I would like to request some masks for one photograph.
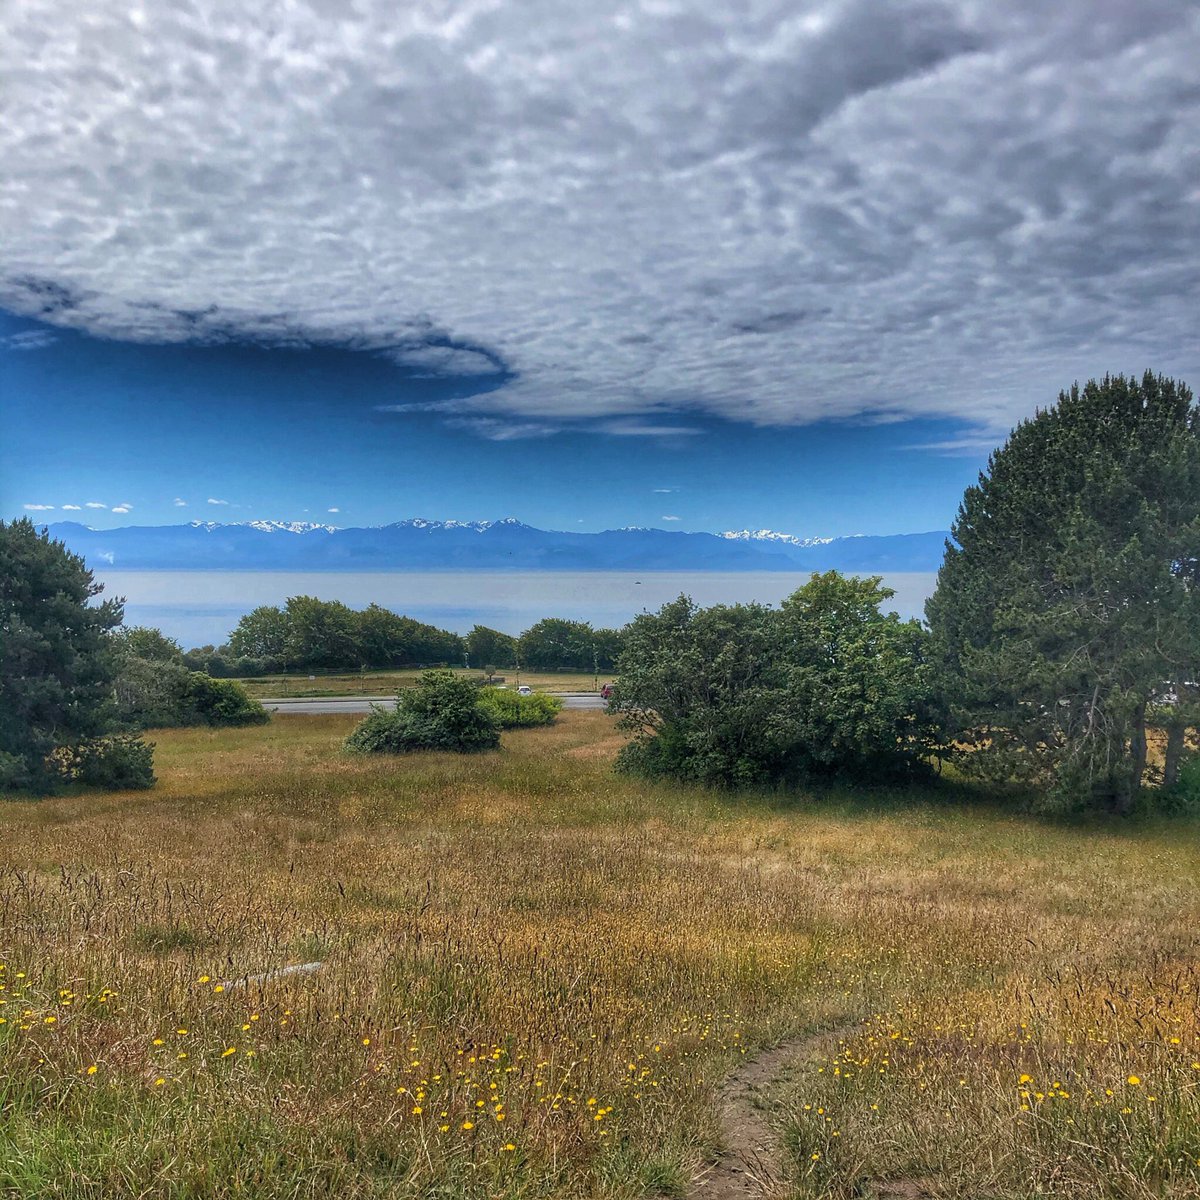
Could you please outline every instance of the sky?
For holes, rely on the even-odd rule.
[[[512,515],[544,528],[769,528],[810,536],[945,529],[992,445],[1075,379],[1147,369],[1200,379],[1200,83],[1200,7],[1186,0],[959,0],[571,2],[286,0],[264,3],[24,0],[0,24],[0,515],[105,524],[272,518],[372,525],[408,517],[483,519]]]

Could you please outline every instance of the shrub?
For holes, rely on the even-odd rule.
[[[1183,815],[1200,814],[1200,753],[1190,753],[1181,763],[1177,780],[1173,785],[1156,790],[1144,789],[1141,798],[1145,807],[1150,808],[1155,812],[1170,815]]]
[[[490,711],[501,729],[536,727],[552,724],[564,705],[559,698],[542,693],[523,695],[506,689],[485,687],[480,690],[480,703]]]
[[[64,777],[67,781],[106,790],[145,789],[153,787],[156,782],[152,762],[154,745],[143,741],[140,736],[131,734],[116,734],[83,742],[57,757]]]
[[[189,725],[202,724],[217,726],[239,726],[263,724],[269,721],[269,714],[258,701],[249,696],[242,685],[233,680],[213,678],[201,672],[189,672],[184,682],[180,703],[179,724]]]
[[[345,748],[358,753],[405,753],[420,750],[475,752],[493,749],[499,745],[499,725],[493,713],[480,702],[479,689],[469,680],[458,678],[448,671],[429,671],[423,675],[417,688],[403,694],[393,713],[376,707],[346,739]]]

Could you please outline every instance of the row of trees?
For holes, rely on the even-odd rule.
[[[1200,720],[1200,413],[1185,385],[1148,373],[1140,380],[1116,376],[1059,394],[1058,403],[1017,427],[964,498],[927,613],[928,627],[881,614],[878,606],[892,595],[875,580],[817,576],[776,610],[750,605],[698,610],[684,597],[628,627],[614,708],[637,736],[621,757],[626,768],[723,784],[773,783],[835,772],[876,779],[910,774],[932,760],[952,758],[963,773],[985,781],[1025,784],[1041,807],[1057,811],[1096,808],[1128,813],[1154,784],[1159,798],[1179,796],[1181,775],[1200,783],[1200,761],[1187,762],[1186,737]],[[1150,764],[1150,729],[1163,738],[1162,755]]]
[[[477,624],[465,638],[373,604],[359,611],[337,601],[325,601],[309,596],[290,597],[284,606],[260,606],[241,618],[225,646],[189,650],[185,658],[189,667],[217,676],[250,676],[286,670],[384,668],[471,663],[478,667],[612,671],[622,643],[619,630],[593,629],[588,623],[551,618],[539,622],[517,637]]]

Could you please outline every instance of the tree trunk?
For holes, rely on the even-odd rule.
[[[1134,714],[1130,741],[1131,769],[1127,796],[1122,796],[1121,812],[1126,813],[1132,809],[1133,802],[1141,788],[1147,760],[1147,742],[1145,722],[1146,706],[1144,701],[1139,704]]]
[[[1185,721],[1180,717],[1173,717],[1167,725],[1167,738],[1163,774],[1163,788],[1169,788],[1178,782],[1179,770],[1185,746],[1186,726]]]

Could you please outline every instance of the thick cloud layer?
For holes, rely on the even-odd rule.
[[[608,4],[585,0],[283,0],[251,6],[240,1],[27,0],[8,8],[0,51],[0,307],[108,336],[149,341],[227,337],[344,343],[384,351],[411,369],[493,379],[454,419],[484,436],[530,436],[570,417],[619,420],[683,410],[782,425],[833,417],[951,414],[1002,425],[1080,374],[1153,365],[1183,373],[1200,363],[1195,327],[1200,241],[1200,10],[1189,0],[964,0],[709,3],[701,0]]]

